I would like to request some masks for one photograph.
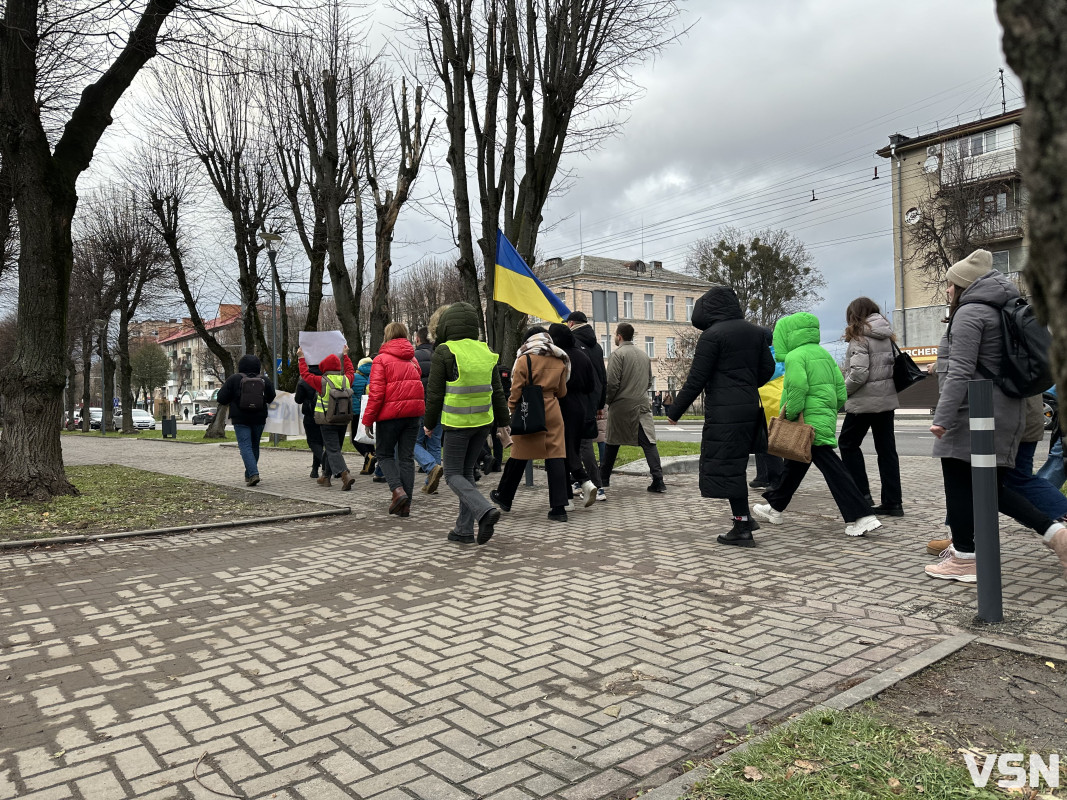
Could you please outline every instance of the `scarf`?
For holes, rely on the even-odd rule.
[[[566,367],[566,379],[570,380],[571,370],[571,363],[567,353],[554,344],[548,333],[540,333],[532,336],[523,343],[517,352],[516,363],[527,355],[540,355],[559,358],[563,361]],[[513,365],[513,374],[516,369]]]

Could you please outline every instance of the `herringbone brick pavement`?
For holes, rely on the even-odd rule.
[[[481,547],[446,543],[456,505],[451,492],[417,497],[409,520],[386,516],[387,491],[363,477],[350,494],[312,487],[303,455],[266,452],[262,465],[265,490],[352,503],[355,517],[1,554],[0,563],[0,798],[208,798],[209,789],[247,798],[563,798],[567,800],[622,798],[663,782],[725,732],[796,712],[948,636],[973,616],[974,588],[931,581],[922,574],[924,539],[941,533],[939,475],[932,459],[903,459],[908,516],[862,539],[846,539],[818,475],[811,474],[782,527],[763,526],[754,551],[717,546],[713,535],[725,528],[725,503],[698,499],[694,476],[672,477],[667,495],[649,495],[642,477],[615,477],[609,502],[573,512],[567,525],[547,522],[545,489],[523,490],[492,541]],[[1067,639],[1067,585],[1036,538],[1007,525],[1004,535],[1005,604],[1012,632],[1037,640]],[[235,485],[241,482],[235,451],[149,442],[88,443],[81,439],[66,448],[67,461],[128,463]]]

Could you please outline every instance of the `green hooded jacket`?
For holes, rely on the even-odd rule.
[[[801,312],[781,318],[775,326],[773,334],[774,358],[785,365],[782,403],[788,419],[795,420],[803,413],[804,421],[815,428],[815,445],[837,446],[836,429],[838,413],[846,402],[847,394],[842,372],[830,353],[819,345],[820,332],[818,319],[811,313]]]

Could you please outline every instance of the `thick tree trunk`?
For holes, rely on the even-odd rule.
[[[102,361],[101,366],[102,383],[101,424],[102,433],[113,430],[114,390],[115,364],[108,347],[105,329],[100,344]]]
[[[1053,364],[1058,386],[1067,386],[1067,264],[1067,153],[1067,84],[1062,77],[1067,74],[1067,3],[1051,0],[997,0],[997,11],[1004,30],[1003,48],[1009,64],[1022,80],[1027,106],[1022,118],[1021,160],[1024,180],[1029,196],[1027,215],[1030,249],[1025,275],[1039,318],[1048,323],[1053,335]]]
[[[83,432],[90,432],[90,417],[89,410],[92,398],[91,392],[92,342],[91,334],[86,331],[82,335],[82,413],[81,428]]]
[[[132,366],[130,362],[129,345],[129,318],[125,310],[129,305],[128,299],[123,297],[120,313],[119,328],[117,347],[117,360],[119,384],[119,395],[122,412],[121,432],[125,434],[135,433],[132,420],[132,413],[135,400],[132,385]]]
[[[392,237],[391,229],[383,231],[383,225],[380,220],[376,226],[375,263],[375,274],[371,305],[370,334],[370,352],[377,353],[384,340],[384,329],[391,317],[390,296],[391,243]]]

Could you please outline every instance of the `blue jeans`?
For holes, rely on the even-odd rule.
[[[1033,460],[1037,442],[1020,442],[1014,468],[1007,472],[1004,478],[1004,487],[1013,490],[1024,497],[1035,507],[1053,519],[1058,519],[1067,513],[1067,499],[1059,490],[1057,486],[1053,486],[1049,481],[1033,475]],[[1062,470],[1062,458],[1060,461]]]
[[[436,465],[441,464],[441,454],[443,426],[438,424],[430,437],[426,436],[421,418],[414,448],[414,457],[423,471],[428,474]]]
[[[258,467],[258,461],[260,449],[260,442],[264,425],[252,425],[234,424],[233,426],[239,449],[244,465],[246,479],[259,474]]]
[[[1047,460],[1037,473],[1037,477],[1045,479],[1059,490],[1067,480],[1067,474],[1065,470],[1063,454],[1063,440],[1060,436],[1051,449]]]

